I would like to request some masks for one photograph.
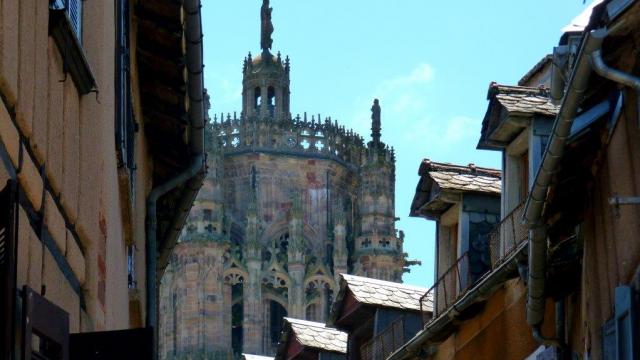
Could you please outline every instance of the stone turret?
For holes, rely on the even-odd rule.
[[[402,241],[397,236],[395,226],[394,200],[395,178],[395,156],[393,150],[387,147],[381,140],[381,110],[379,102],[376,98],[372,107],[372,141],[368,142],[367,154],[361,169],[360,195],[358,200],[361,218],[361,231],[355,242],[356,257],[355,274],[390,281],[400,281],[404,270],[404,257]]]
[[[289,118],[290,110],[290,81],[289,77],[290,69],[289,58],[282,59],[280,53],[275,56],[268,52],[252,57],[251,53],[245,58],[243,68],[243,116],[248,117],[253,117],[278,119],[284,116]]]

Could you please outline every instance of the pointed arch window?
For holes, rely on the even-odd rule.
[[[268,87],[267,96],[267,106],[269,114],[272,118],[275,114],[276,104],[276,98],[275,89],[272,85]]]

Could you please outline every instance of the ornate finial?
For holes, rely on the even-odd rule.
[[[272,46],[273,41],[271,36],[274,30],[271,17],[272,17],[272,9],[269,5],[269,0],[263,0],[263,4],[261,8],[261,47],[263,51],[263,54],[268,54]]]
[[[371,109],[372,113],[371,120],[372,118],[372,133],[371,135],[374,143],[378,143],[380,141],[381,133],[381,110],[378,99],[374,99],[373,105]]]

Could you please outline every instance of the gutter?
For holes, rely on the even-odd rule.
[[[542,213],[553,174],[558,170],[568,136],[579,105],[587,88],[592,68],[589,59],[594,51],[599,50],[607,33],[605,29],[597,29],[586,34],[559,111],[554,123],[551,136],[525,205],[525,210],[523,218],[529,228],[530,249],[529,256],[529,272],[527,308],[526,312],[527,322],[533,329],[534,337],[544,344],[550,343],[540,335],[540,327],[544,319],[545,298],[544,294],[545,288],[547,253],[547,239],[546,228],[541,219]]]
[[[177,213],[164,239],[164,247],[161,254],[169,253],[175,244],[183,223],[202,183],[206,172],[206,166],[204,150],[204,127],[205,117],[203,65],[202,26],[200,11],[201,7],[200,0],[185,0],[183,5],[185,16],[185,23],[184,36],[186,40],[186,65],[188,74],[187,85],[187,92],[189,99],[188,117],[189,121],[189,149],[192,155],[189,167],[173,178],[151,190],[147,198],[146,240],[146,326],[152,328],[154,336],[153,358],[157,360],[158,342],[158,264],[157,211],[157,201],[162,196],[184,184],[185,188],[182,192],[176,211]]]
[[[528,285],[527,322],[533,329],[534,337],[544,344],[558,342],[545,339],[539,331],[544,318],[545,299],[544,294],[545,289],[547,253],[546,230],[542,220],[542,214],[551,180],[553,174],[558,170],[567,138],[576,115],[577,109],[582,100],[588,85],[588,81],[592,70],[601,76],[605,78],[632,88],[640,95],[640,79],[624,72],[608,67],[603,60],[601,50],[602,43],[608,34],[607,29],[601,28],[587,33],[563,100],[561,108],[554,124],[551,137],[540,166],[536,174],[535,181],[527,200],[523,219],[530,228],[529,278]],[[640,111],[640,96],[637,105]]]
[[[595,50],[591,57],[591,63],[595,72],[599,75],[607,79],[634,89],[636,93],[636,103],[637,113],[640,114],[640,78],[607,66],[603,59],[601,50]]]
[[[409,358],[425,358],[420,354],[426,343],[431,342],[434,337],[441,334],[442,331],[456,321],[462,320],[460,315],[472,305],[476,303],[481,299],[486,299],[500,286],[505,282],[514,271],[518,271],[518,258],[526,253],[527,246],[527,242],[523,242],[519,246],[501,265],[494,270],[490,272],[484,277],[471,289],[461,298],[435,319],[430,322],[410,340],[395,351],[385,360],[401,360]],[[428,349],[431,353],[434,349]]]

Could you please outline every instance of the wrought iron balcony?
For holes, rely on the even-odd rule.
[[[507,215],[503,219],[492,231],[489,235],[489,246],[490,252],[492,269],[498,265],[516,249],[520,244],[528,239],[528,229],[526,225],[521,223],[521,219],[523,215],[525,202],[523,202],[519,205]]]
[[[507,215],[488,235],[489,249],[489,254],[491,258],[491,267],[473,267],[468,253],[463,254],[443,275],[439,277],[433,286],[421,297],[420,301],[424,324],[437,317],[456,302],[460,298],[486,273],[495,269],[528,239],[528,227],[520,222],[525,207],[523,202]],[[428,312],[433,303],[433,313]]]
[[[426,324],[431,318],[435,318],[452,305],[470,288],[474,281],[478,279],[480,274],[473,276],[470,270],[469,257],[468,253],[464,253],[435,283],[420,299],[421,309],[428,309],[430,304],[433,303],[433,316],[427,311],[422,311],[423,317],[423,324]]]
[[[405,343],[404,334],[404,325],[402,317],[394,322],[376,336],[361,346],[360,355],[361,353],[361,360],[384,360],[396,350]]]

